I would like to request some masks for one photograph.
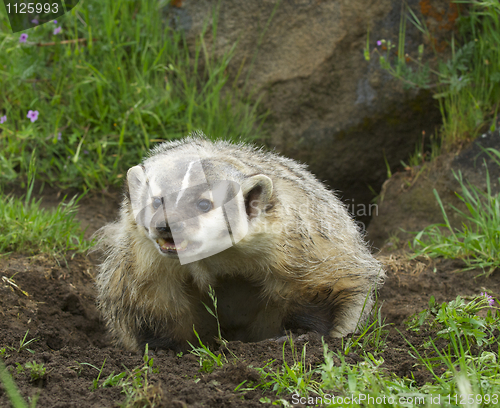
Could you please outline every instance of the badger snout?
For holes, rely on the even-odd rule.
[[[156,235],[158,236],[155,240],[158,245],[161,252],[165,254],[175,255],[179,252],[187,250],[188,242],[183,233],[185,229],[185,223],[183,222],[168,223],[164,221],[160,221],[155,224]]]
[[[171,236],[172,234],[179,233],[183,232],[185,228],[185,223],[183,222],[178,222],[172,223],[170,224],[164,221],[162,221],[157,223],[155,227],[158,233],[162,234],[161,235],[165,234],[169,234]]]

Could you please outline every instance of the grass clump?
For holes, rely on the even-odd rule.
[[[24,368],[28,370],[29,370],[31,381],[36,381],[44,379],[46,374],[46,368],[43,363],[39,364],[34,360],[33,362],[26,362]]]
[[[438,136],[431,135],[426,144],[426,137],[425,132],[422,132],[421,142],[416,144],[414,152],[409,155],[407,162],[401,160],[401,165],[405,170],[409,170],[413,168],[418,168],[425,165],[426,163],[431,162],[441,154],[441,150],[440,141]]]
[[[146,346],[143,358],[143,365],[130,370],[125,367],[126,371],[117,374],[113,371],[110,375],[99,384],[106,360],[105,359],[100,369],[88,363],[82,363],[90,366],[99,371],[98,377],[94,379],[90,390],[97,390],[98,388],[121,387],[121,391],[126,397],[124,402],[118,405],[123,408],[153,408],[160,405],[163,394],[161,387],[152,383],[149,376],[154,373],[158,373],[158,369],[154,367],[154,358],[149,356],[148,344]]]
[[[176,139],[198,128],[213,138],[250,140],[258,135],[259,119],[254,105],[245,104],[229,85],[226,70],[231,57],[231,51],[217,59],[206,42],[207,25],[190,50],[182,33],[169,27],[165,13],[169,2],[153,0],[136,1],[124,0],[110,1],[86,0],[58,20],[56,33],[54,23],[44,24],[26,32],[28,38],[23,41],[19,33],[7,34],[7,28],[0,32],[0,180],[11,181],[25,174],[31,152],[36,148],[38,160],[38,178],[61,187],[101,189],[120,183],[126,169],[139,162],[151,145],[158,141]],[[217,16],[214,12],[210,36],[215,44],[217,34]],[[7,26],[6,16],[0,18],[0,25]]]
[[[492,344],[497,340],[494,332],[500,328],[500,314],[497,309],[493,314],[491,308],[495,302],[493,298],[485,293],[484,293],[468,302],[459,296],[454,300],[439,306],[435,304],[435,299],[431,296],[429,303],[429,308],[424,310],[408,319],[407,324],[409,328],[414,331],[419,331],[425,326],[431,329],[438,329],[437,336],[441,338],[450,339],[450,334],[457,337],[465,336],[479,346],[487,344]],[[489,309],[486,317],[479,316],[477,312],[487,308]]]
[[[469,213],[462,211],[453,206],[451,206],[463,222],[461,229],[454,229],[451,225],[439,195],[434,188],[434,193],[443,215],[444,223],[440,224],[433,224],[418,233],[410,246],[415,252],[415,256],[427,254],[432,257],[459,258],[464,260],[467,269],[481,268],[488,275],[500,266],[500,201],[500,193],[494,194],[492,192],[488,169],[486,167],[486,191],[483,191],[478,187],[464,181],[460,172],[454,175],[460,184],[462,194],[454,193],[465,205]],[[486,150],[492,158],[496,158],[496,164],[500,166],[500,152],[491,148]],[[448,235],[443,231],[449,231]]]
[[[14,408],[28,408],[28,405],[25,401],[21,395],[17,386],[15,382],[12,378],[2,360],[0,358],[0,381],[3,385],[5,391],[13,407]],[[36,398],[35,397],[30,405],[31,408],[36,407]]]
[[[23,338],[19,341],[19,347],[8,346],[1,349],[0,350],[0,357],[6,356],[6,353],[7,349],[13,351],[17,351],[15,352],[20,353],[25,350],[32,354],[36,353],[31,349],[27,347],[30,346],[30,345],[40,340],[37,338],[33,338],[29,340],[27,340],[28,335],[29,333],[29,329],[28,329],[25,334]]]
[[[227,361],[226,356],[222,353],[215,354],[210,348],[203,343],[193,325],[193,330],[195,335],[198,340],[200,347],[195,346],[189,342],[188,342],[191,348],[190,353],[194,355],[199,358],[200,369],[198,370],[201,372],[210,373],[214,371],[216,367],[222,367]]]
[[[21,353],[24,349],[25,350],[33,354],[35,352],[27,347],[40,339],[36,338],[33,338],[29,340],[26,340],[29,332],[29,328],[25,334],[23,338],[21,339],[19,343],[19,347],[17,348],[17,353]],[[11,349],[16,350],[15,347]]]
[[[32,199],[34,184],[35,161],[31,160],[30,165],[29,177],[26,195],[22,198],[17,198],[13,196],[0,196],[0,253],[19,252],[26,252],[31,254],[48,253],[54,256],[70,250],[78,252],[86,252],[90,247],[91,243],[83,239],[84,233],[80,227],[80,223],[75,220],[78,200],[75,196],[65,204],[65,197],[55,210],[46,210],[40,207],[41,200],[36,201]]]
[[[148,351],[148,346],[146,346],[145,352],[143,358],[143,365],[131,371],[128,371],[128,376],[120,379],[118,385],[122,387],[122,391],[126,396],[125,402],[119,406],[123,408],[152,408],[158,406],[161,402],[163,394],[161,387],[152,383],[149,378],[152,373],[158,372],[158,369],[153,367],[154,363],[153,357],[150,357]]]
[[[199,358],[200,367],[199,371],[202,372],[210,373],[214,371],[216,367],[222,367],[224,363],[228,362],[227,358],[224,353],[214,354],[202,341],[193,325],[193,331],[200,345],[199,348],[188,342],[191,348],[190,353]],[[218,312],[218,302],[215,290],[209,284],[208,292],[213,308],[203,302],[202,302],[205,308],[211,316],[215,318],[217,325],[217,342],[225,347],[225,349],[235,356],[227,347],[227,341],[222,337],[219,317]]]
[[[469,406],[482,407],[498,405],[500,388],[498,384],[500,369],[497,363],[499,354],[485,351],[476,356],[472,354],[463,340],[457,339],[455,345],[458,350],[458,354],[439,353],[437,357],[422,356],[414,347],[413,352],[418,358],[418,365],[422,365],[433,374],[434,380],[418,386],[414,379],[406,377],[402,378],[389,374],[382,368],[383,358],[365,357],[364,361],[356,364],[346,363],[344,354],[337,354],[325,347],[325,363],[321,365],[322,382],[319,396],[292,396],[292,402],[315,404],[322,403],[327,406],[382,407],[390,407],[437,406],[446,407]],[[437,374],[436,365],[447,367]],[[340,360],[340,365],[335,363],[336,358]]]
[[[308,395],[312,393],[316,393],[318,384],[313,378],[316,371],[310,365],[306,364],[306,345],[304,345],[300,355],[291,337],[283,343],[282,352],[283,364],[274,370],[267,368],[275,362],[275,360],[271,361],[262,368],[255,368],[261,375],[261,383],[258,387],[267,390],[272,390],[278,395],[288,395],[293,394]],[[285,354],[286,344],[289,343],[292,356],[292,363],[290,364],[286,361]]]
[[[394,44],[389,40],[382,39],[377,41],[377,47],[372,51],[379,55],[380,66],[395,77],[401,79],[405,87],[430,90],[439,102],[443,120],[443,125],[441,133],[442,146],[449,148],[465,139],[472,139],[487,126],[493,130],[497,128],[496,117],[498,112],[500,96],[500,50],[497,45],[500,40],[500,0],[476,1],[464,0],[451,2],[450,7],[455,8],[456,14],[448,18],[457,26],[456,32],[448,29],[451,38],[446,47],[450,52],[444,53],[436,45],[437,41],[429,29],[406,4],[403,8],[398,43]],[[438,61],[433,69],[425,59],[424,44],[419,45],[416,55],[409,55],[405,49],[406,24],[408,20],[421,31],[431,45],[433,53]],[[369,61],[371,54],[368,39],[364,57]]]
[[[390,330],[386,328],[390,325],[385,323],[385,318],[382,318],[381,306],[378,305],[378,298],[373,308],[373,312],[365,323],[359,327],[356,333],[343,342],[343,346],[344,354],[346,355],[357,350],[362,352],[364,350],[368,348],[372,349],[376,353],[382,352],[386,346],[386,340]]]

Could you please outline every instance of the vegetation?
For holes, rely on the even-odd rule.
[[[4,364],[0,358],[0,380],[10,400],[13,407],[16,408],[27,408],[28,406],[22,397],[15,383]],[[36,400],[31,406],[34,407],[36,406]]]
[[[454,24],[450,27],[442,27],[451,33],[451,41],[447,44],[439,44],[434,33],[430,31],[423,20],[418,18],[414,11],[405,6],[400,25],[399,41],[396,45],[389,40],[382,39],[377,41],[377,48],[370,52],[368,40],[365,57],[368,61],[373,53],[378,55],[381,67],[403,82],[407,87],[430,90],[439,102],[443,119],[443,125],[440,136],[444,147],[449,148],[462,140],[475,138],[478,133],[488,127],[493,130],[498,127],[497,118],[500,96],[500,50],[497,45],[500,40],[500,0],[475,1],[465,0],[456,0],[449,3],[454,15],[447,16],[447,20]],[[409,55],[405,49],[405,34],[408,20],[422,32],[438,62],[431,67],[422,43],[418,48],[417,55]],[[430,2],[423,0],[420,4],[423,14],[430,11],[441,16]]]
[[[31,381],[36,381],[45,378],[46,372],[46,368],[43,363],[39,364],[34,360],[31,362],[27,362],[24,367],[25,369],[29,370]]]
[[[26,341],[29,331],[28,329],[23,337],[19,342],[19,347],[14,347],[8,346],[0,349],[0,384],[2,384],[12,404],[13,408],[28,408],[9,372],[5,366],[2,357],[8,357],[7,350],[16,351],[20,353],[25,350],[33,354],[35,352],[27,347],[27,346],[39,340],[35,338]],[[35,360],[32,362],[27,362],[24,367],[17,362],[17,372],[20,373],[27,369],[29,370],[30,377],[33,382],[44,378],[46,374],[46,369],[43,364],[37,364]],[[38,397],[38,395],[31,400],[30,407],[35,408]]]
[[[400,26],[399,40],[397,45],[386,39],[377,40],[377,48],[370,52],[368,40],[365,56],[368,61],[373,53],[377,54],[381,66],[409,87],[431,90],[439,101],[443,118],[443,125],[440,134],[442,148],[449,149],[461,141],[473,138],[480,132],[488,128],[493,131],[498,128],[497,118],[500,96],[500,51],[496,45],[500,39],[500,0],[487,0],[483,1],[456,1],[449,3],[455,14],[447,19],[457,31],[451,31],[451,41],[447,44],[439,44],[434,35],[422,20],[418,18],[415,12],[405,5]],[[460,184],[462,193],[457,195],[467,208],[467,212],[451,207],[463,221],[462,229],[452,228],[440,197],[434,189],[434,193],[442,212],[445,223],[431,225],[417,234],[410,247],[415,251],[416,256],[425,254],[434,257],[459,258],[464,260],[468,269],[482,268],[488,275],[500,266],[500,235],[498,228],[500,221],[499,196],[492,193],[488,172],[486,176],[487,191],[483,191],[464,180],[460,172],[454,175]],[[429,61],[425,61],[424,44],[418,46],[418,56],[411,56],[405,50],[405,35],[408,20],[422,32],[438,60],[437,67],[431,68]],[[421,164],[436,157],[441,150],[437,140],[431,138],[431,147],[426,149],[423,137],[408,161],[401,164],[407,169]],[[428,1],[420,2],[422,14],[436,12]],[[499,166],[500,152],[488,148],[489,157],[496,158]],[[450,53],[443,53],[446,48]]]
[[[83,239],[84,232],[80,227],[80,223],[75,220],[78,199],[75,197],[67,202],[65,197],[55,210],[47,210],[40,207],[41,200],[36,201],[32,199],[35,177],[34,153],[29,168],[27,192],[23,199],[12,196],[0,196],[0,253],[5,253],[17,251],[31,254],[44,253],[55,255],[71,250],[78,252],[86,252],[90,247],[91,243]]]
[[[306,345],[304,345],[300,354],[294,345],[292,337],[288,341],[292,356],[292,364],[287,363],[285,353],[287,342],[283,342],[282,354],[283,364],[274,370],[267,368],[276,361],[274,359],[262,368],[256,368],[257,371],[261,373],[261,384],[257,385],[258,388],[269,389],[273,391],[278,395],[283,394],[289,395],[295,393],[302,395],[306,395],[311,391],[313,392],[317,390],[318,383],[312,379],[316,371],[306,364]]]
[[[356,340],[356,354],[361,356],[361,361],[355,364],[346,362],[346,356],[352,352],[352,341],[348,341],[341,350],[332,351],[324,344],[324,362],[313,367],[306,364],[306,344],[299,352],[291,338],[283,344],[282,362],[276,366],[276,360],[270,361],[261,368],[254,367],[262,375],[259,383],[243,382],[234,391],[243,392],[256,389],[271,390],[280,398],[273,404],[287,406],[291,404],[367,407],[410,407],[415,405],[452,407],[465,405],[474,406],[497,406],[500,390],[498,383],[500,370],[497,364],[499,340],[497,335],[500,324],[500,313],[492,296],[484,293],[468,301],[460,297],[453,301],[437,306],[432,296],[429,302],[429,308],[409,318],[407,322],[408,331],[421,331],[429,334],[429,341],[418,349],[409,344],[419,366],[424,367],[434,376],[434,381],[419,385],[410,377],[399,378],[383,369],[384,361],[385,337],[380,337],[380,328],[385,326],[379,321],[380,312],[369,325],[370,330],[364,331]],[[381,339],[376,345],[370,340],[364,341],[363,337]],[[291,352],[291,361],[286,358],[285,351],[288,347]],[[221,359],[218,367],[231,362]],[[260,402],[272,402],[270,398],[264,397]],[[486,317],[481,311],[487,310]]]
[[[151,383],[149,379],[150,375],[158,372],[158,368],[154,368],[154,359],[150,356],[147,344],[143,358],[143,365],[130,370],[125,371],[115,375],[114,371],[104,380],[99,385],[99,381],[103,371],[106,360],[103,363],[100,370],[96,367],[86,363],[99,371],[98,377],[93,380],[92,390],[96,390],[97,388],[120,387],[122,392],[126,397],[124,402],[120,406],[124,408],[155,407],[160,403],[162,396],[162,391],[160,386]]]
[[[19,347],[17,349],[13,348],[10,349],[15,350],[18,352],[16,353],[20,353],[24,350],[25,350],[33,354],[34,354],[34,351],[28,348],[29,345],[39,340],[40,339],[35,338],[29,339],[31,340],[26,340],[29,333],[29,329],[28,329],[25,334],[23,338],[24,339],[21,339],[19,343]]]
[[[231,51],[219,58],[215,58],[204,38],[206,27],[196,42],[192,54],[181,31],[171,29],[164,12],[169,2],[153,0],[136,1],[126,0],[109,1],[85,0],[58,21],[46,23],[24,33],[8,34],[7,17],[0,16],[0,96],[0,181],[12,181],[27,174],[30,155],[36,149],[38,179],[63,188],[103,189],[120,182],[126,169],[139,162],[154,142],[178,138],[198,128],[211,137],[248,140],[259,136],[256,106],[243,103],[234,89],[230,90],[226,69],[231,57]],[[214,42],[217,35],[217,13],[214,12],[211,36]]]
[[[449,337],[450,332],[455,332],[459,337],[463,336],[467,337],[472,341],[479,346],[486,344],[492,344],[496,341],[496,337],[493,331],[498,330],[500,321],[498,314],[492,314],[490,309],[486,317],[479,316],[478,312],[483,309],[487,309],[491,307],[496,303],[493,297],[484,292],[480,297],[476,297],[469,302],[467,302],[459,296],[454,300],[448,303],[443,303],[439,308],[435,303],[434,296],[429,301],[429,308],[409,318],[407,324],[410,329],[416,331],[420,331],[424,325],[432,329],[438,328],[437,336],[445,339]]]
[[[415,256],[427,254],[432,257],[440,256],[454,259],[458,258],[464,260],[468,269],[480,268],[488,274],[492,273],[496,268],[500,267],[500,193],[492,194],[488,169],[486,167],[486,192],[476,186],[464,181],[460,172],[454,175],[461,185],[461,194],[456,193],[457,197],[465,204],[468,214],[452,206],[453,211],[462,219],[462,227],[458,229],[453,229],[438,193],[433,190],[442,212],[444,224],[432,224],[417,234],[411,246],[415,251]],[[496,165],[500,166],[500,152],[490,148],[485,150],[496,160]]]

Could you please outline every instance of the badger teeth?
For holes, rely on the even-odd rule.
[[[187,248],[188,244],[188,242],[185,238],[178,247],[173,243],[169,242],[162,238],[158,238],[156,241],[160,247],[161,249],[166,251],[168,250],[183,251]]]

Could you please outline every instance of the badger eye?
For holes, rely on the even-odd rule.
[[[155,209],[159,208],[162,204],[162,199],[159,197],[154,197],[152,203],[153,208]]]
[[[210,211],[212,207],[212,202],[207,199],[200,199],[197,203],[197,207],[200,211],[205,212],[206,212]]]

